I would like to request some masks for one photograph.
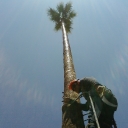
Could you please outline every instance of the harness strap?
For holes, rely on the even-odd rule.
[[[103,96],[102,101],[108,105],[113,107],[117,107],[118,106],[108,101],[105,97],[106,96]]]

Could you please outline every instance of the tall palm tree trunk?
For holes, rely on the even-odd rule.
[[[70,94],[69,90],[68,89],[68,85],[72,80],[76,79],[76,75],[73,62],[71,50],[70,45],[68,39],[67,33],[66,32],[64,23],[62,21],[62,26],[63,40],[63,56],[64,70],[64,94],[68,96],[68,94]]]
[[[84,128],[84,124],[82,112],[79,106],[79,101],[81,100],[77,100],[77,102],[75,102],[71,103],[78,97],[78,94],[72,91],[69,91],[68,88],[69,83],[76,78],[76,75],[74,67],[73,62],[70,45],[69,44],[67,33],[69,33],[71,32],[72,20],[76,15],[76,14],[72,8],[72,4],[69,2],[64,5],[62,2],[58,5],[57,4],[56,10],[51,8],[48,9],[48,16],[51,18],[49,19],[55,23],[55,30],[59,30],[62,29],[63,39],[63,53],[64,71],[64,92],[63,101],[64,103],[62,107],[62,128]]]
[[[84,124],[82,112],[79,107],[78,104],[73,104],[72,103],[71,101],[75,99],[79,96],[78,94],[74,92],[69,90],[68,87],[69,83],[73,80],[76,79],[76,75],[74,67],[72,55],[70,45],[68,39],[68,37],[66,31],[65,26],[62,20],[62,26],[63,42],[63,55],[64,71],[64,94],[63,99],[64,97],[64,103],[62,107],[62,128],[84,128]],[[77,101],[79,104],[80,100],[77,100]]]

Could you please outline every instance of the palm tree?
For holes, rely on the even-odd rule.
[[[61,29],[62,30],[63,40],[63,54],[64,72],[64,94],[63,99],[64,97],[64,103],[62,107],[62,128],[84,128],[84,123],[83,119],[82,112],[78,106],[77,104],[73,104],[68,107],[71,102],[71,100],[76,98],[77,96],[78,98],[78,94],[77,94],[73,92],[69,91],[68,86],[70,82],[76,78],[76,75],[73,62],[71,50],[69,42],[67,33],[70,33],[72,28],[72,20],[76,15],[76,14],[72,9],[72,5],[69,1],[68,3],[64,5],[63,3],[58,4],[56,10],[51,8],[48,9],[48,16],[51,18],[49,19],[55,23],[55,30],[57,31]],[[79,102],[79,101],[80,100],[76,101]]]

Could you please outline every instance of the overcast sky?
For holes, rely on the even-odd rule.
[[[54,23],[50,21],[47,15],[47,10],[49,7],[56,8],[56,5],[63,1],[65,4],[69,0],[54,0],[54,2],[50,0],[0,0],[0,74],[0,128],[52,128],[50,127],[61,128],[62,119],[61,111],[63,86],[64,81],[63,76],[63,56],[62,35],[61,31],[55,32],[54,29]],[[118,100],[119,106],[115,114],[115,118],[118,128],[128,128],[128,113],[127,109],[128,103],[127,101],[128,93],[128,0],[72,0],[73,9],[77,14],[73,21],[73,29],[71,34],[69,34],[69,39],[71,47],[77,78],[82,78],[86,76],[93,76],[101,83],[105,85],[113,91]],[[82,102],[87,102],[83,100]]]

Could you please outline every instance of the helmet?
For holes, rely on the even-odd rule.
[[[73,84],[78,82],[79,79],[74,79],[74,80],[70,82],[69,87],[68,85],[69,90],[72,90]]]

